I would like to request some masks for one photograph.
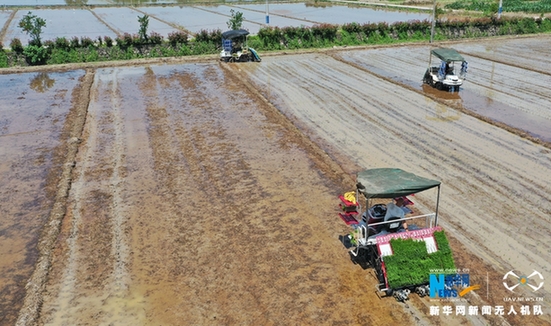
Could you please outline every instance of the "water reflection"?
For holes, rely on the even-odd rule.
[[[427,110],[425,116],[426,120],[446,122],[450,122],[458,120],[461,118],[461,112],[457,110],[453,109],[446,105],[438,102],[436,102],[436,106],[433,113],[428,107],[429,107],[427,104]]]
[[[30,84],[30,88],[34,90],[39,93],[43,93],[47,90],[54,86],[55,82],[55,79],[51,79],[48,74],[49,73],[42,72],[35,75],[35,77],[31,79]]]
[[[460,93],[459,91],[454,92],[442,90],[438,90],[435,88],[430,86],[430,85],[423,83],[422,85],[422,89],[424,94],[429,96],[430,97],[434,97],[439,99],[448,100],[461,100]]]
[[[458,120],[461,118],[462,113],[458,110],[451,108],[452,107],[462,107],[463,105],[459,92],[453,92],[439,91],[428,85],[423,84],[422,88],[425,95],[425,99],[427,103],[426,110],[425,119],[433,121],[450,122]],[[445,100],[446,103],[436,101],[433,99],[440,99]]]

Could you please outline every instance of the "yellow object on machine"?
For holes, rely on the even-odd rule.
[[[355,193],[354,191],[350,191],[352,192],[347,192],[343,195],[344,199],[350,202],[355,204],[357,203]]]

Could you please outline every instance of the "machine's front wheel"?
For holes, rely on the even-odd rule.
[[[432,79],[429,73],[427,72],[429,71],[427,71],[424,76],[423,81],[426,85],[427,84],[431,85],[431,79]]]

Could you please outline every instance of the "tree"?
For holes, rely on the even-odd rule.
[[[227,23],[228,28],[232,30],[237,30],[242,28],[242,26],[244,19],[243,13],[238,11],[237,12],[232,9],[230,10],[231,16],[231,17]]]
[[[148,38],[147,33],[148,26],[149,22],[149,16],[144,14],[142,17],[138,16],[138,20],[140,24],[139,32],[138,33],[141,41],[147,41]]]
[[[38,16],[34,15],[30,12],[22,18],[18,26],[31,37],[31,41],[29,43],[37,46],[41,46],[41,36],[42,30],[46,25],[46,21]]]

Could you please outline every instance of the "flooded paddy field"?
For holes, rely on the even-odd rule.
[[[42,35],[42,40],[54,40],[58,37],[89,37],[95,40],[99,36],[108,36],[112,38],[125,33],[137,34],[139,29],[138,16],[150,15],[148,32],[156,32],[166,37],[174,31],[180,30],[197,33],[204,29],[210,31],[219,29],[223,31],[227,29],[227,23],[231,17],[231,9],[242,12],[244,17],[243,28],[249,30],[251,34],[255,34],[266,24],[266,4],[214,5],[210,6],[200,5],[195,6],[189,5],[177,5],[102,7],[92,7],[84,9],[64,8],[55,9],[39,8],[30,9],[33,14],[45,19],[47,23]],[[390,24],[397,21],[422,20],[431,18],[428,13],[413,13],[383,10],[360,7],[348,7],[340,5],[326,6],[311,6],[304,3],[273,3],[269,5],[270,26],[284,27],[289,26],[310,26],[323,23],[342,24],[354,22],[361,23],[385,21]],[[29,9],[20,9],[4,8],[0,13],[0,26],[5,27],[0,32],[0,40],[7,48],[13,38],[19,38],[23,44],[28,44],[29,38],[18,26],[19,21],[28,13]]]
[[[43,325],[150,324],[298,324],[400,325],[551,325],[549,300],[542,301],[543,316],[506,315],[510,305],[502,300],[511,295],[503,286],[503,276],[509,269],[528,274],[535,270],[551,276],[550,238],[551,151],[544,140],[539,143],[472,114],[463,94],[496,92],[491,101],[502,101],[519,110],[533,102],[546,106],[544,90],[516,89],[503,79],[519,79],[519,67],[501,64],[500,87],[509,87],[506,93],[486,82],[490,62],[463,51],[470,63],[470,77],[456,95],[427,89],[419,84],[427,62],[428,47],[412,46],[262,57],[261,63],[227,64],[211,61],[165,65],[142,63],[138,66],[97,68],[59,73],[0,74],[2,85],[14,85],[0,91],[1,107],[9,118],[2,120],[2,181],[25,188],[25,196],[14,196],[8,189],[0,193],[2,248],[15,248],[2,257],[2,291],[18,294],[7,301],[2,295],[2,307],[11,307],[0,324],[26,323]],[[397,167],[442,181],[439,220],[450,238],[458,267],[469,269],[472,277],[483,275],[485,288],[465,298],[465,305],[505,305],[505,315],[430,316],[429,307],[440,304],[413,295],[406,305],[389,298],[381,298],[373,291],[377,282],[372,271],[353,264],[339,238],[351,230],[338,218],[338,195],[354,188],[353,174],[362,168]],[[435,204],[432,194],[414,196],[415,207],[422,213]],[[53,158],[35,160],[37,149]],[[50,213],[60,205],[66,208],[63,216]],[[23,288],[32,272],[33,287]],[[66,187],[66,197],[51,194]],[[497,39],[495,52],[506,54]],[[417,67],[404,53],[420,60]],[[517,295],[533,296],[522,287]],[[539,296],[549,298],[549,290],[542,289]],[[21,269],[7,266],[20,261]],[[33,111],[36,101],[44,110]],[[453,101],[463,101],[461,110]]]
[[[32,14],[36,15],[46,21],[46,25],[41,36],[41,40],[54,40],[58,37],[64,37],[68,40],[75,36],[82,37],[88,37],[94,41],[99,37],[109,36],[114,39],[117,35],[114,31],[97,19],[90,10],[82,9],[73,9],[69,10],[59,9],[40,9],[38,10],[31,10]],[[18,25],[22,18],[30,12],[27,10],[17,10],[10,25],[5,31],[3,42],[7,47],[13,38],[18,38],[27,45],[30,38]]]
[[[514,40],[500,41],[488,41],[483,45],[471,43],[458,43],[450,46],[460,50],[463,56],[469,63],[469,71],[466,81],[458,93],[443,93],[423,84],[422,78],[429,64],[430,46],[406,46],[363,51],[340,52],[334,55],[337,59],[349,62],[378,76],[397,83],[407,85],[411,89],[440,100],[456,109],[469,111],[495,122],[499,122],[542,141],[551,142],[551,89],[543,85],[551,85],[551,73],[541,68],[549,59],[542,49],[541,43],[551,44],[551,37],[541,37],[538,42],[528,39],[520,40],[519,45],[521,54],[515,57],[519,49],[514,50]],[[438,58],[432,57],[433,63],[438,64]],[[487,50],[481,56],[481,50],[484,46]],[[534,60],[527,60],[530,55]],[[388,87],[393,88],[389,83]]]
[[[136,34],[140,27],[140,23],[136,17],[145,15],[137,8],[119,7],[121,8],[96,8],[93,10],[94,14],[119,35],[123,35],[125,33]],[[154,31],[166,37],[171,33],[179,30],[171,25],[154,18],[157,16],[152,16],[149,20],[148,31],[152,32]],[[159,16],[164,19],[164,16]],[[184,14],[181,11],[180,14]]]
[[[37,244],[40,234],[52,211],[67,151],[67,137],[71,128],[73,97],[78,94],[78,80],[84,71],[74,71],[67,73],[32,73],[16,75],[0,75],[0,169],[0,276],[0,325],[12,325],[25,295],[24,288],[35,267],[38,255]]]

